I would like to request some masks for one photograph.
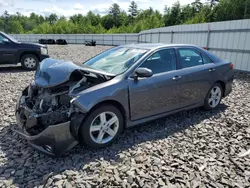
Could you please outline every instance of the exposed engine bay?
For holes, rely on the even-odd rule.
[[[79,70],[75,70],[70,76],[68,80],[61,84],[56,86],[50,87],[42,87],[37,85],[34,81],[24,90],[20,99],[20,104],[19,109],[20,118],[24,129],[31,135],[37,135],[51,125],[54,125],[70,121],[70,118],[73,113],[79,112],[79,110],[71,104],[71,100],[80,92],[88,88],[108,80],[110,78]]]

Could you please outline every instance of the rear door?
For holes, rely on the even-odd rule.
[[[16,44],[11,41],[4,36],[0,34],[0,63],[16,63],[16,58],[15,54],[17,53],[17,44]],[[6,43],[2,40],[9,40],[9,41],[10,42]]]
[[[205,97],[207,94],[211,86],[215,81],[217,72],[214,63],[204,54],[195,48],[190,47],[188,48],[177,48],[179,60],[181,66],[180,73],[181,78],[179,81],[180,92],[179,97],[180,108],[181,108],[197,104],[204,101]]]
[[[129,91],[130,112],[131,120],[136,120],[174,110],[179,108],[178,93],[178,87],[177,80],[174,76],[178,75],[179,70],[177,70],[176,63],[176,54],[174,49],[163,49],[156,52],[138,67],[144,67],[152,70],[153,76],[149,78],[140,78],[137,80],[130,78],[128,79]]]

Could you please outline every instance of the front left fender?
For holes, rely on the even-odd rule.
[[[101,84],[85,90],[79,93],[77,97],[72,102],[72,104],[79,108],[82,113],[86,113],[90,111],[93,107],[102,102],[111,100],[117,102],[121,104],[125,110],[128,115],[129,113],[129,104],[128,89],[127,82],[125,81],[120,81],[122,82],[118,82],[109,84]]]

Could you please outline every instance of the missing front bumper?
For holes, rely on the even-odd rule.
[[[48,155],[59,156],[65,153],[78,144],[78,131],[81,124],[85,116],[85,114],[70,108],[69,110],[70,114],[67,118],[58,118],[59,115],[54,115],[61,121],[50,124],[46,125],[42,122],[40,117],[31,109],[26,105],[26,101],[25,97],[27,94],[28,87],[22,93],[18,99],[15,112],[17,124],[18,124],[19,130],[13,130],[24,138],[36,149]]]
[[[48,126],[45,130],[37,135],[32,136],[28,134],[25,130],[21,131],[15,130],[16,132],[27,140],[28,140],[31,145],[36,149],[46,154],[54,156],[59,156],[61,155],[72,148],[78,144],[78,143],[72,136],[70,130],[70,121],[63,123],[55,125]]]

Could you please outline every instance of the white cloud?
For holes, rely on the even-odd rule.
[[[73,8],[77,10],[83,10],[84,8],[84,6],[82,4],[78,3],[76,3]]]
[[[14,5],[13,4],[13,0],[0,0],[0,7],[6,7]]]
[[[90,6],[89,9],[92,10],[97,13],[100,13],[100,15],[103,15],[107,13],[111,5],[112,4],[107,4],[109,3],[105,4],[98,4],[94,6]]]
[[[112,5],[110,4],[106,3],[108,4],[99,4],[91,6],[90,9],[95,9],[102,10],[107,9]]]
[[[120,7],[121,9],[127,11],[130,4],[130,2],[123,2],[125,1],[120,2],[119,0],[111,0],[114,2],[112,3],[117,3]]]
[[[137,3],[149,3],[149,0],[133,0]],[[131,2],[132,0],[129,1]]]
[[[87,10],[83,9],[75,9],[74,7],[67,9],[63,9],[65,8],[58,7],[54,5],[55,6],[50,7],[52,8],[47,8],[41,11],[43,13],[48,15],[49,14],[54,13],[60,16],[70,17],[71,16],[75,14],[86,14],[87,12]]]
[[[28,16],[31,12],[35,12],[37,14],[41,14],[46,16],[52,13],[58,14],[59,16],[63,16],[67,17],[71,16],[75,14],[85,14],[90,10],[101,15],[107,14],[112,3],[117,3],[122,10],[128,11],[129,6],[132,0],[107,0],[103,1],[99,0],[58,0],[0,0],[0,16],[6,9],[10,13],[16,13],[17,11],[23,14]],[[138,5],[138,9],[146,9],[150,7],[163,13],[164,5],[171,7],[177,0],[134,0]],[[190,0],[179,0],[180,4],[183,5],[193,2]],[[200,0],[203,2],[206,0]]]
[[[175,3],[178,1],[176,0],[163,0],[164,5],[166,5],[170,7]],[[188,0],[179,0],[180,4],[181,5],[185,5],[190,4],[194,1]],[[204,1],[206,0],[201,0],[202,3],[206,2]]]

